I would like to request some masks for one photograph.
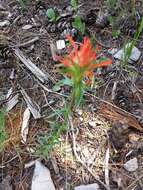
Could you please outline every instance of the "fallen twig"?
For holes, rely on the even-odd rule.
[[[11,46],[9,46],[13,48],[14,47],[24,47],[36,42],[37,41],[39,40],[39,37],[34,37],[34,38],[26,42],[19,44]]]
[[[30,98],[24,89],[21,87],[21,92],[25,101],[27,105],[27,106],[35,119],[37,119],[41,118],[40,109],[38,105],[30,99]]]
[[[108,147],[106,152],[105,159],[105,182],[108,187],[109,190],[110,190],[109,176],[109,149]]]

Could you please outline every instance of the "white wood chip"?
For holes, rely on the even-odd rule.
[[[44,166],[40,161],[36,161],[34,172],[32,180],[32,185],[31,190],[55,190],[55,188],[52,180],[51,177],[49,169]]]
[[[22,29],[25,30],[31,29],[33,26],[30,24],[26,24],[28,25],[23,26]]]
[[[6,94],[6,99],[9,99],[6,105],[6,111],[8,112],[15,107],[18,102],[19,102],[18,98],[18,94],[17,94],[13,96],[12,95],[13,90],[11,87],[8,91],[7,96]]]
[[[46,81],[48,81],[48,74],[46,74],[37,67],[31,60],[26,58],[21,50],[17,49],[19,48],[15,49],[13,47],[16,56],[21,60],[21,61],[33,74],[43,83]]]
[[[17,94],[11,98],[7,103],[6,110],[8,112],[15,107],[18,102],[19,102],[18,98],[18,94]]]
[[[11,87],[8,91],[7,96],[6,94],[6,99],[8,99],[12,93],[13,89]]]
[[[25,101],[27,105],[27,106],[35,119],[37,119],[41,118],[40,109],[41,108],[37,105],[39,104],[37,104],[34,102],[33,102],[24,89],[21,89],[21,92]]]
[[[29,130],[29,125],[30,115],[31,111],[30,113],[29,108],[25,108],[27,109],[24,111],[22,124],[21,131],[22,142],[26,143],[27,139],[28,132]]]

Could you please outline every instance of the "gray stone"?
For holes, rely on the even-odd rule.
[[[10,22],[7,20],[0,22],[0,27],[5,27],[10,25]]]
[[[137,47],[133,46],[130,57],[129,56],[128,62],[131,63],[136,62],[139,58],[141,56],[141,52]],[[127,48],[131,46],[131,43],[129,43],[125,45],[125,48],[123,48],[118,51],[114,54],[112,49],[111,55],[113,52],[114,56],[113,54],[114,58],[121,60],[124,60],[126,55],[125,54],[125,53],[127,49]]]
[[[82,185],[75,187],[74,190],[100,190],[99,185],[96,183],[93,184],[83,185]]]
[[[124,167],[127,171],[132,172],[136,171],[138,167],[138,163],[137,158],[134,158],[128,161],[124,164]]]

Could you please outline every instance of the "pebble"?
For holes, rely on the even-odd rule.
[[[80,116],[83,114],[83,110],[80,109],[76,109],[76,113]]]
[[[56,40],[57,49],[60,50],[64,49],[66,47],[65,42],[64,40],[58,40],[57,42]]]
[[[89,121],[88,123],[91,127],[95,127],[96,126],[96,122],[94,121]]]
[[[10,25],[10,22],[7,20],[0,22],[0,27],[5,27]]]
[[[136,171],[138,167],[138,163],[137,158],[132,158],[134,159],[131,159],[124,164],[124,169],[130,172],[132,172]]]
[[[75,190],[100,190],[99,185],[96,183],[92,183],[94,184],[82,185],[78,186],[73,189]]]
[[[31,29],[33,26],[34,25],[28,24],[24,26],[23,25],[22,29],[25,30]]]
[[[109,53],[113,55],[114,57],[115,58],[120,60],[124,60],[125,54],[125,48],[126,48],[130,46],[132,44],[130,43],[129,43],[124,46],[126,47],[119,50],[118,52],[116,48],[115,48],[109,51]],[[133,63],[137,61],[140,57],[141,56],[141,52],[137,47],[133,46],[131,53],[131,54],[128,61],[129,63]]]

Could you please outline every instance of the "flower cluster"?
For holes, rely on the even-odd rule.
[[[69,54],[64,57],[60,57],[59,60],[66,68],[69,68],[68,71],[71,76],[76,77],[76,75],[82,75],[82,77],[87,77],[91,79],[93,76],[93,71],[95,68],[104,67],[109,65],[113,62],[109,59],[107,60],[97,61],[97,54],[99,50],[99,47],[96,47],[96,49],[93,49],[89,38],[85,37],[83,42],[78,49],[78,46],[70,36],[67,36],[67,38],[72,46],[73,48],[69,53]]]
[[[58,60],[63,64],[64,68],[64,73],[70,75],[71,79],[73,84],[72,89],[71,104],[74,105],[79,106],[83,96],[85,87],[83,80],[84,79],[86,78],[86,84],[91,82],[91,81],[93,77],[93,73],[94,69],[100,67],[104,67],[112,63],[110,59],[106,60],[102,60],[102,61],[97,59],[98,51],[99,53],[99,48],[93,49],[91,44],[90,39],[85,37],[83,43],[82,42],[78,48],[78,46],[69,35],[67,38],[72,46],[72,50],[70,50],[68,54],[64,57],[58,57]]]

